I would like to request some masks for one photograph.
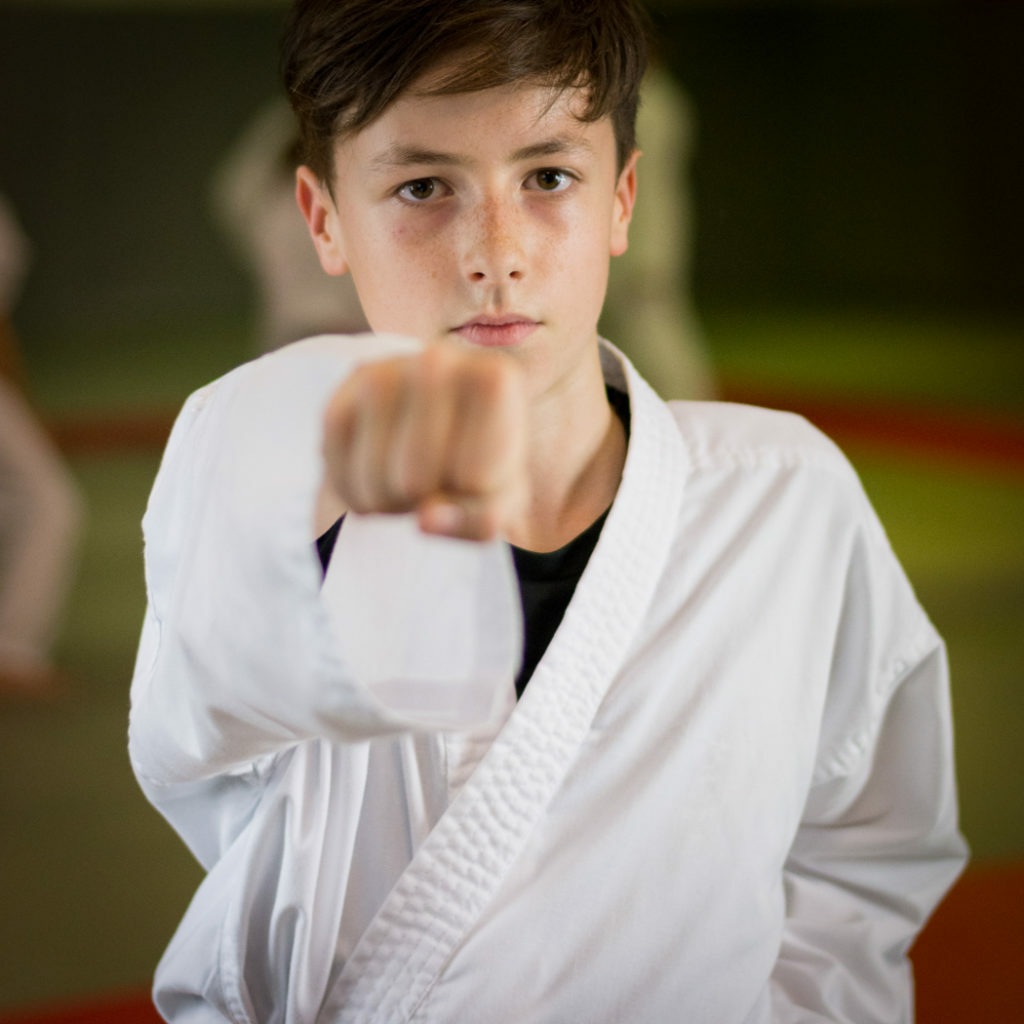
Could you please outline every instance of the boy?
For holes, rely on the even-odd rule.
[[[633,121],[644,56],[640,19],[630,0],[302,0],[291,13],[283,65],[306,149],[296,194],[326,272],[352,274],[375,336],[314,338],[245,366],[193,396],[177,423],[146,514],[148,607],[133,689],[130,753],[141,784],[209,871],[157,972],[156,1002],[168,1021],[688,1022],[909,1021],[912,1011],[906,948],[960,868],[943,646],[917,604],[850,469],[831,444],[796,417],[735,406],[662,403],[596,330],[609,258],[624,250],[637,179]]]

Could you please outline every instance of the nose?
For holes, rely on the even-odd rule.
[[[465,274],[471,282],[481,284],[501,284],[524,278],[526,266],[521,216],[515,202],[497,196],[490,196],[482,199],[469,218],[464,255]]]

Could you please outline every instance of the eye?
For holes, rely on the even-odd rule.
[[[432,178],[423,178],[407,182],[399,188],[397,193],[399,197],[412,202],[423,202],[434,197],[439,191],[437,179]]]
[[[572,184],[573,179],[571,175],[565,171],[555,168],[545,168],[534,173],[529,180],[533,182],[536,189],[548,192],[562,192]]]

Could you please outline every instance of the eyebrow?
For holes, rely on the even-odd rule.
[[[463,162],[456,154],[441,152],[418,147],[406,146],[395,144],[374,157],[371,163],[374,169],[385,170],[421,165],[451,165]]]
[[[418,147],[394,144],[372,159],[372,169],[384,171],[405,167],[429,165],[440,166],[452,166],[467,163],[466,159],[458,154]],[[511,153],[511,162],[517,162],[575,152],[589,154],[593,152],[593,147],[585,138],[575,136],[560,135],[521,148]]]

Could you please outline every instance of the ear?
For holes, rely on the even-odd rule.
[[[612,256],[621,256],[628,249],[628,228],[632,217],[636,196],[636,163],[641,154],[639,150],[634,150],[620,174],[616,185],[613,214],[610,251]]]
[[[333,198],[328,190],[307,166],[300,166],[296,172],[296,200],[306,222],[323,269],[328,275],[339,276],[347,272],[348,266],[344,256],[338,214]]]

